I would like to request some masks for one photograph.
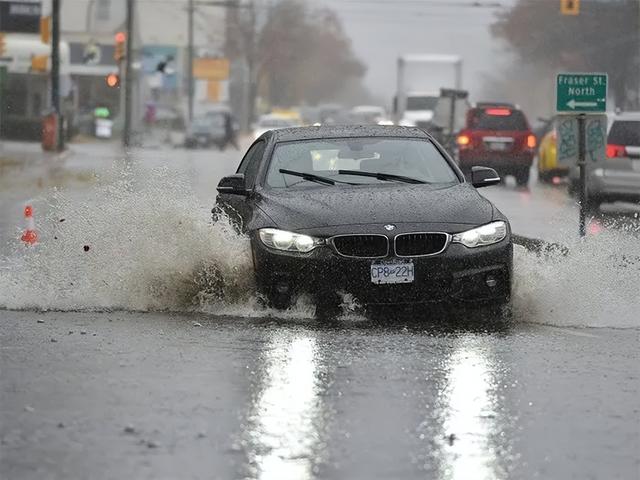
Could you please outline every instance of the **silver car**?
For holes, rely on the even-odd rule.
[[[640,203],[640,112],[624,112],[611,117],[607,139],[606,158],[588,166],[587,177],[588,203],[588,211],[597,212],[601,203],[621,201]],[[577,193],[579,173],[577,168],[573,168],[570,173],[570,189]]]

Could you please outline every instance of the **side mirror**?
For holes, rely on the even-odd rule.
[[[477,188],[499,184],[501,181],[501,179],[495,170],[491,168],[477,166],[473,166],[471,173],[471,182],[473,186]]]
[[[236,174],[224,177],[220,181],[217,187],[217,191],[222,194],[227,194],[248,195],[248,191],[246,187],[245,178],[244,174]]]

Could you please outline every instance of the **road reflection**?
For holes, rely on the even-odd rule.
[[[321,445],[321,437],[323,417],[321,411],[320,384],[318,380],[317,347],[315,338],[306,336],[279,336],[265,348],[262,368],[261,388],[251,406],[247,424],[246,439],[246,450],[251,479],[304,480],[313,478],[318,458],[317,452]]]
[[[441,467],[441,477],[453,480],[472,478],[478,480],[503,478],[504,474],[501,468],[495,440],[500,435],[499,426],[500,400],[497,394],[497,387],[493,371],[496,365],[491,365],[491,359],[487,357],[486,345],[478,345],[477,340],[463,337],[459,346],[448,359],[449,371],[442,399],[443,433]]]

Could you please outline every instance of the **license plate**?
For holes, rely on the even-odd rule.
[[[413,262],[398,262],[394,263],[375,263],[371,265],[371,282],[375,284],[390,284],[413,283],[414,279],[414,266]]]
[[[488,143],[488,149],[492,151],[505,151],[509,148],[507,143],[490,142],[492,143]]]

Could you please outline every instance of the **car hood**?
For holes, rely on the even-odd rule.
[[[295,189],[269,190],[262,193],[258,205],[278,228],[299,231],[313,230],[319,233],[323,228],[344,225],[375,225],[391,223],[398,226],[400,231],[401,224],[414,225],[424,224],[437,225],[449,225],[449,230],[470,225],[478,225],[490,222],[493,217],[493,205],[468,184],[457,184],[452,186],[440,187],[421,185],[400,185],[395,184],[355,187],[313,187],[306,189]]]

